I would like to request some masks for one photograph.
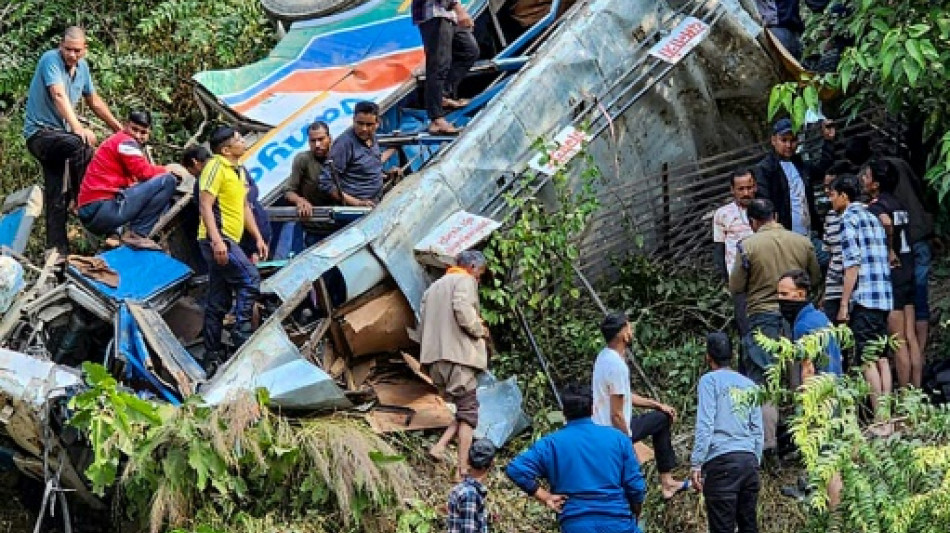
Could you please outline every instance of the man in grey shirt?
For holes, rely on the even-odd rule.
[[[734,533],[738,525],[738,533],[757,533],[757,501],[760,483],[758,470],[763,450],[763,426],[761,409],[757,406],[738,406],[734,404],[733,392],[751,390],[756,386],[752,381],[731,369],[732,349],[729,337],[724,332],[714,332],[707,335],[707,351],[705,359],[711,370],[701,377],[698,387],[698,404],[694,446],[691,458],[691,474],[692,486],[704,494],[710,533]]]
[[[376,103],[362,100],[355,105],[353,126],[342,133],[332,144],[327,162],[324,166],[319,183],[319,189],[335,201],[347,206],[374,207],[381,197],[384,175],[380,148],[376,140],[376,132],[379,126],[379,109]]]

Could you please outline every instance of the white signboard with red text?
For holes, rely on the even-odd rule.
[[[709,32],[710,26],[704,22],[694,17],[687,17],[674,28],[671,33],[656,44],[650,50],[650,54],[655,57],[668,63],[675,64],[682,60],[689,52],[705,39]]]
[[[562,168],[582,150],[585,144],[592,139],[589,134],[572,126],[567,126],[554,137],[554,148],[538,154],[529,162],[529,166],[533,169],[548,175],[552,175]]]
[[[454,258],[461,252],[471,248],[489,236],[500,224],[494,220],[469,213],[465,211],[458,211],[440,224],[416,245],[414,249],[419,260],[424,263],[439,267],[443,267],[454,264]]]

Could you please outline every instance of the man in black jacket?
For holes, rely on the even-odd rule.
[[[820,159],[816,164],[806,163],[797,153],[798,139],[793,129],[791,120],[784,118],[774,122],[771,140],[772,149],[753,169],[757,187],[757,197],[769,199],[775,207],[776,218],[786,229],[809,237],[812,231],[821,234],[821,222],[816,211],[812,182],[823,180],[824,172],[834,163],[834,151],[833,142],[835,134],[834,122],[826,119],[822,125],[823,140]]]

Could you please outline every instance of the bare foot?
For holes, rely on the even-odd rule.
[[[428,451],[429,456],[433,461],[437,463],[442,463],[444,460],[445,448],[437,446],[432,446]]]
[[[428,130],[430,134],[453,134],[458,133],[459,130],[442,117],[431,120]]]
[[[664,500],[668,500],[677,495],[677,494],[690,488],[690,484],[689,480],[671,480],[671,483],[667,484],[665,483],[661,485],[661,490]]]

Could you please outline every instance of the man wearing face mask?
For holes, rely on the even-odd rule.
[[[803,337],[832,327],[832,324],[825,314],[817,309],[808,299],[808,292],[812,283],[808,274],[802,270],[792,270],[783,274],[777,285],[777,290],[779,309],[782,316],[792,327],[792,340],[797,341]],[[839,376],[843,374],[841,349],[835,336],[829,335],[825,347],[824,360],[820,361],[819,371]],[[813,361],[803,361],[802,366],[802,381],[815,374]]]

